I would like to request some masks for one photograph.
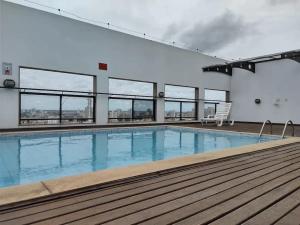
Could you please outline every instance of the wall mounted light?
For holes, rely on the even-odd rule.
[[[158,96],[160,97],[158,98],[164,98],[165,97],[165,93],[163,92],[159,92]]]
[[[255,103],[257,104],[261,104],[261,99],[255,99]]]
[[[3,86],[6,88],[14,88],[16,84],[14,80],[9,79],[5,79],[3,83]]]

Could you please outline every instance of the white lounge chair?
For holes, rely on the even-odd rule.
[[[207,125],[207,122],[216,122],[218,126],[222,126],[224,121],[227,121],[232,127],[234,124],[234,120],[230,120],[229,117],[232,104],[233,103],[220,103],[217,107],[217,111],[215,115],[210,115],[206,118],[203,118],[200,120],[203,126],[204,121]]]

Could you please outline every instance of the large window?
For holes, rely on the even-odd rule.
[[[60,72],[25,68],[20,68],[20,85],[22,89],[20,92],[20,124],[23,125],[69,124],[86,123],[91,123],[95,122],[95,95],[93,94],[94,88],[94,77],[92,76],[83,75]]]
[[[205,99],[204,112],[204,116],[206,117],[215,115],[219,103],[228,101],[229,96],[229,92],[220,90],[217,90],[205,89]]]
[[[109,81],[109,91],[110,95],[109,100],[109,122],[119,122],[142,121],[155,121],[155,111],[154,88],[155,88],[153,83],[143,82],[138,81],[124,80],[111,78]]]
[[[197,100],[196,102],[197,88],[178,86],[170,85],[166,85],[165,88],[165,94],[166,98],[165,105],[165,119],[168,121],[172,121],[193,120],[197,120]]]

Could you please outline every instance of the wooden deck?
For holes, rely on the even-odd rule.
[[[300,224],[300,143],[283,146],[197,164],[108,183],[72,192],[4,206],[0,207],[0,225],[40,224],[48,225],[65,224],[114,224],[118,225],[135,224],[159,225],[164,224],[212,224],[216,225],[245,224],[254,224],[263,225],[274,224],[279,225]]]
[[[262,124],[256,123],[236,123],[232,126],[225,125],[221,127],[218,127],[214,124],[209,124],[202,126],[202,124],[200,123],[191,123],[189,124],[178,124],[176,125],[187,127],[204,128],[222,130],[235,131],[240,132],[244,132],[259,133],[262,126]],[[278,135],[282,135],[284,124],[273,124],[273,134]],[[300,137],[300,127],[299,125],[295,125],[295,136]],[[270,125],[266,125],[264,132],[264,134],[270,134]],[[287,136],[291,136],[292,130],[293,129],[289,126],[287,129],[286,134]]]

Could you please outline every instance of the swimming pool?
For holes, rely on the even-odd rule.
[[[22,184],[34,183],[39,181],[58,178],[66,176],[77,175],[83,173],[144,163],[200,153],[211,152],[227,148],[235,147],[274,140],[279,138],[272,136],[264,136],[260,138],[256,135],[228,132],[212,131],[199,129],[170,127],[164,126],[163,127],[143,128],[115,128],[103,130],[92,130],[65,132],[40,133],[0,136],[0,187],[7,187]]]

